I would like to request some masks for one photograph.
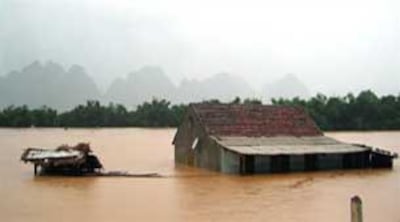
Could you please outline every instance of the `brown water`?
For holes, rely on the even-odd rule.
[[[377,221],[400,222],[400,165],[398,159],[393,170],[370,170],[338,171],[277,175],[243,176],[224,175],[202,170],[174,166],[171,141],[176,129],[162,129],[156,130],[131,128],[127,129],[0,129],[0,221],[113,221],[299,221],[350,221],[349,208],[349,201],[352,195],[359,194],[364,202],[364,221],[369,222]],[[32,166],[18,161],[22,149],[31,146],[52,148],[63,143],[74,144],[81,141],[89,141],[106,168],[112,170],[127,170],[133,172],[158,172],[168,177],[162,178],[105,178],[33,177]],[[353,132],[351,133],[328,133],[328,135],[344,141],[364,143],[400,152],[400,132]]]

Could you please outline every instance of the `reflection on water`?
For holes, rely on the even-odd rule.
[[[363,170],[245,176],[226,175],[187,167],[174,165],[171,142],[175,129],[131,129],[37,129],[0,129],[0,148],[2,152],[0,156],[0,218],[4,221],[69,221],[73,220],[102,221],[271,221],[349,221],[349,201],[352,195],[358,194],[363,198],[365,221],[400,221],[400,213],[397,208],[400,204],[400,180],[399,161],[395,161],[394,170]],[[167,176],[163,178],[106,178],[64,177],[33,177],[32,166],[23,164],[18,160],[23,148],[31,146],[51,148],[65,143],[74,144],[81,141],[89,142],[108,170],[127,170],[133,172],[157,172]],[[391,132],[355,133],[328,133],[328,135],[344,141],[369,144],[394,151],[400,152],[400,132]]]

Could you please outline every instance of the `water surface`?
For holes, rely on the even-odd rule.
[[[400,222],[400,166],[397,160],[393,170],[365,170],[335,171],[311,173],[297,173],[278,175],[243,176],[225,175],[208,171],[184,167],[175,167],[173,159],[173,146],[170,144],[176,129],[146,129],[129,128],[119,129],[0,129],[0,221],[94,221],[98,222],[121,221],[304,221],[350,221],[349,208],[349,199],[356,194],[360,195],[364,202],[364,221],[369,222],[375,221]],[[55,147],[61,144],[73,144],[88,141],[107,169],[114,170],[127,170],[133,172],[157,172],[167,176],[163,178],[113,178],[33,177],[33,166],[18,161],[22,150],[27,147]],[[398,152],[400,153],[400,132],[347,132],[326,134],[342,141],[364,143]]]

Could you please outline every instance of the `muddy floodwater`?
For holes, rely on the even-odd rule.
[[[0,221],[8,222],[17,221],[69,221],[94,221],[98,222],[123,221],[301,221],[350,222],[350,198],[355,194],[360,195],[363,201],[364,221],[369,222],[377,221],[400,222],[400,160],[395,161],[394,170],[358,170],[247,176],[224,175],[207,171],[174,165],[172,139],[176,129],[146,129],[128,128],[119,129],[0,129]],[[166,176],[162,178],[129,178],[37,177],[33,176],[33,166],[18,161],[24,147],[45,147],[52,148],[62,144],[74,144],[81,141],[89,142],[107,170],[124,170],[136,173],[156,172]],[[400,132],[343,132],[326,134],[342,141],[363,143],[391,150],[400,153]]]

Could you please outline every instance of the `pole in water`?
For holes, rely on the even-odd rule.
[[[362,201],[360,197],[356,195],[357,196],[352,197],[351,200],[351,222],[361,222],[363,221],[362,212]]]

